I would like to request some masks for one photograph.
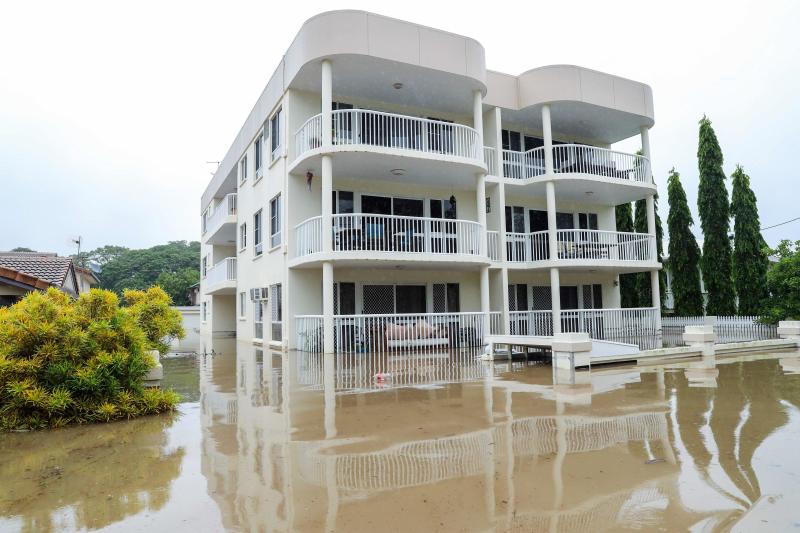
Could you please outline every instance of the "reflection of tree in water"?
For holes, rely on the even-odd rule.
[[[676,388],[675,418],[680,437],[701,476],[714,490],[737,506],[739,510],[725,520],[729,524],[750,508],[761,495],[760,485],[752,463],[754,453],[767,437],[788,422],[788,416],[780,401],[782,385],[786,380],[776,359],[718,365],[720,388],[690,387],[683,372],[667,373],[667,386]],[[713,474],[710,468],[714,453],[730,485]],[[737,491],[730,490],[731,483]]]
[[[145,510],[154,511],[161,509],[170,497],[170,482],[178,476],[184,453],[183,447],[166,452],[166,430],[175,419],[167,415],[141,418],[129,421],[19,435],[6,435],[0,449],[0,454],[4,459],[0,469],[0,479],[17,481],[0,485],[0,497],[6,517],[18,516],[22,521],[21,531],[38,533],[59,530],[64,527],[64,516],[74,515],[74,524],[68,524],[76,529],[98,529]]]

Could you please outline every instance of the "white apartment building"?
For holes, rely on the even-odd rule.
[[[660,332],[658,282],[653,283],[652,308],[620,309],[619,274],[648,271],[656,279],[655,221],[648,132],[654,123],[652,92],[646,84],[575,66],[559,65],[535,68],[517,76],[486,70],[483,46],[470,38],[362,11],[337,11],[320,14],[303,24],[202,195],[201,332],[211,335],[230,335],[274,348],[332,352],[481,346],[485,333],[547,335],[567,331],[587,332],[593,337],[637,343]],[[614,205],[647,198],[649,234],[616,232]],[[641,137],[641,155],[611,150],[611,145],[634,136]]]

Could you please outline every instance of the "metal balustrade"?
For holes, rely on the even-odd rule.
[[[552,318],[552,311],[548,310],[530,310],[528,311],[513,311],[509,312],[509,319],[510,335],[549,336],[553,335]]]
[[[577,173],[647,183],[652,183],[649,159],[641,155],[621,152],[603,148],[574,144],[553,145],[553,158],[554,172],[562,174],[571,173]]]
[[[598,261],[656,261],[655,236],[649,234],[595,230],[556,230],[558,259],[574,259]],[[524,262],[547,261],[549,257],[549,236],[547,230],[530,233],[506,233],[507,261]]]
[[[366,214],[333,214],[330,232],[332,241],[332,252],[351,252],[356,251],[405,253],[414,254],[447,254],[477,256],[485,256],[483,227],[476,222],[464,220],[455,220],[424,217]],[[303,222],[295,227],[296,255],[299,257],[323,251],[323,234],[321,217],[314,217]]]
[[[234,257],[228,257],[217,263],[207,270],[205,281],[207,288],[213,290],[214,286],[218,284],[236,280],[237,276],[237,259]]]
[[[553,146],[553,171],[557,174],[587,174],[595,176],[646,183],[652,183],[649,159],[641,155],[626,153],[598,147],[575,144],[559,144]],[[527,179],[545,175],[545,147],[538,147],[527,151],[503,150],[503,177],[515,179]]]
[[[351,109],[332,111],[332,142],[333,146],[356,145],[373,146],[464,158],[483,162],[482,147],[479,143],[480,137],[475,129],[461,124],[363,109]],[[296,152],[297,158],[308,151],[322,147],[322,114],[309,118],[295,134]]]
[[[206,231],[203,233],[208,233],[213,234],[221,226],[225,223],[227,218],[231,216],[236,216],[237,212],[237,193],[230,193],[225,196],[222,201],[220,201],[207,217],[205,225]]]
[[[655,236],[650,234],[596,230],[573,229],[571,230],[557,230],[558,252],[559,259],[580,259],[626,261],[656,261],[656,245]]]
[[[496,158],[496,151],[494,148],[485,146],[483,150],[484,158],[484,162],[487,167],[487,174],[496,176],[498,173]]]
[[[296,256],[299,257],[316,253],[322,252],[323,248],[322,235],[322,216],[317,216],[306,220],[295,227],[295,248]]]
[[[487,231],[487,252],[490,260],[495,261],[499,261],[501,256],[500,255],[500,251],[499,232],[495,231]]]
[[[590,338],[635,344],[642,349],[649,349],[661,347],[657,337],[660,333],[659,326],[660,310],[656,308],[620,308],[618,309],[594,309],[562,310],[560,316],[562,332],[577,332],[588,333]]]

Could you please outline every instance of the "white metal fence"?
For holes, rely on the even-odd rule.
[[[447,155],[483,161],[482,146],[478,145],[479,135],[475,129],[461,124],[363,109],[332,111],[332,145],[364,145],[415,151],[432,154]],[[300,156],[307,151],[319,148],[322,144],[322,120],[321,114],[310,118],[295,134],[296,155]]]
[[[499,232],[495,231],[487,231],[487,252],[490,260],[495,261],[500,261],[500,251]]]
[[[322,216],[317,216],[306,220],[295,226],[295,245],[296,257],[300,257],[316,253],[322,252],[323,248],[322,235]]]
[[[489,312],[489,334],[502,334],[503,330],[502,317],[502,313],[498,311],[499,312]]]
[[[506,256],[507,261],[516,262],[521,262],[540,261],[547,260],[549,256],[548,247],[549,240],[547,231],[540,231],[531,233],[506,233],[506,247],[507,251]]]
[[[655,261],[656,257],[655,242],[655,236],[641,233],[578,229],[557,230],[558,249],[559,259],[580,259],[630,261]]]
[[[649,159],[641,155],[625,153],[603,148],[574,144],[553,145],[554,173],[581,173],[610,178],[623,179],[639,182],[651,183]]]
[[[234,257],[228,257],[217,263],[207,271],[206,280],[206,285],[210,288],[217,284],[236,280],[237,276],[237,259]]]
[[[530,310],[528,311],[513,311],[509,312],[509,317],[510,335],[516,335],[549,336],[553,335],[552,315],[552,311],[548,310]]]
[[[524,152],[511,150],[503,150],[503,172],[505,177],[516,179],[525,179],[540,176],[545,174],[545,151],[543,147],[539,147]]]
[[[778,339],[777,326],[772,324],[762,324],[757,316],[666,316],[662,317],[665,344],[675,346],[684,345],[682,335],[686,326],[713,325],[717,343],[745,342],[753,340]]]
[[[213,233],[215,231],[222,225],[229,216],[236,216],[237,210],[237,193],[231,193],[226,195],[224,199],[216,206],[209,216],[206,222],[206,231]]]

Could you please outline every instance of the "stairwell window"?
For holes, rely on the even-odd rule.
[[[207,256],[203,256],[202,259],[202,263],[201,267],[202,277],[205,278],[207,274],[208,259]]]
[[[244,183],[247,179],[248,164],[248,160],[247,155],[244,155],[240,161],[239,166],[239,182],[240,184]]]
[[[247,228],[246,222],[239,225],[239,251],[241,252],[245,250],[247,246]]]
[[[282,108],[279,108],[273,115],[270,120],[270,134],[271,160],[273,161],[279,157],[282,144]]]
[[[253,222],[254,224],[253,237],[254,235],[254,252],[255,256],[259,256],[263,253],[262,234],[262,210],[255,213]]]
[[[246,292],[239,292],[239,318],[242,319],[246,318],[247,297]]]
[[[270,246],[273,248],[281,244],[281,196],[279,194],[270,201]]]
[[[206,301],[202,302],[202,321],[203,323],[207,322],[207,309],[208,305]]]
[[[263,306],[262,301],[258,300],[254,302],[254,337],[257,339],[263,339]]]
[[[262,155],[263,145],[263,134],[259,134],[256,139],[254,145],[254,158],[256,177],[258,179],[263,175],[262,166],[263,159]]]

